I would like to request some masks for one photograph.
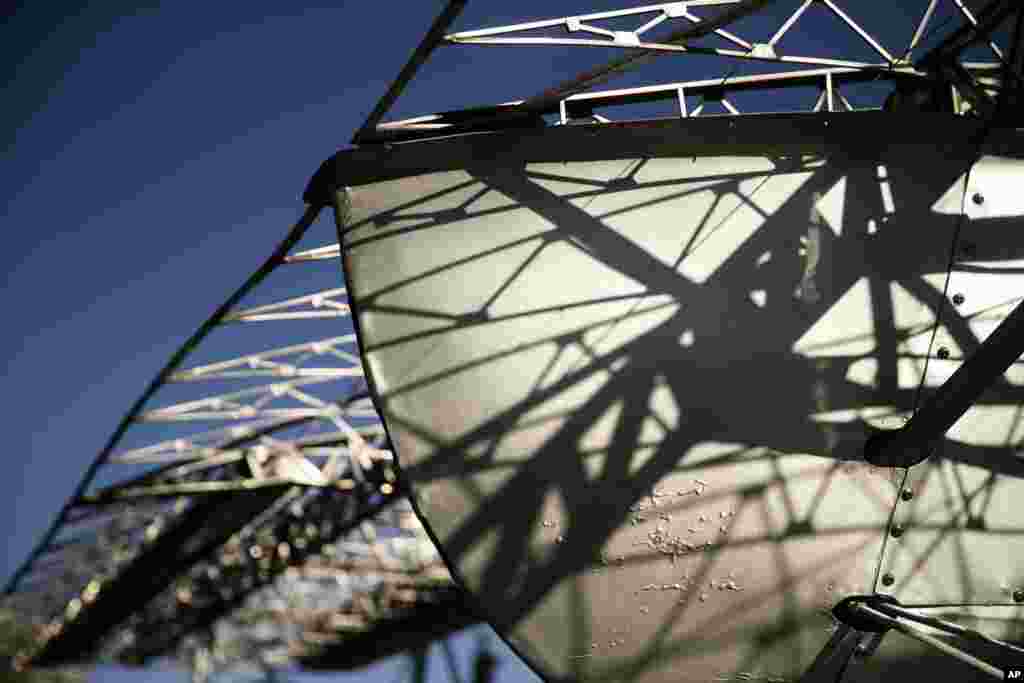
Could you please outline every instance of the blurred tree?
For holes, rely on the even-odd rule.
[[[36,669],[25,671],[15,671],[13,665],[14,657],[31,646],[37,635],[32,627],[21,622],[11,610],[0,608],[0,683],[85,683],[86,677],[85,672],[77,669],[64,668],[60,669]]]

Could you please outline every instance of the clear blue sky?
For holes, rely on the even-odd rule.
[[[0,252],[0,302],[6,322],[0,337],[3,388],[4,474],[0,481],[0,512],[6,544],[1,569],[5,580],[44,531],[122,415],[172,353],[211,311],[254,270],[299,214],[304,183],[322,160],[342,148],[403,64],[443,4],[440,0],[206,3],[183,0],[175,3],[34,3],[7,17],[0,29],[0,68],[3,78],[0,172],[4,247]],[[394,110],[392,118],[528,97],[581,69],[618,55],[611,50],[465,48],[443,49]],[[631,5],[620,0],[565,2],[474,0],[456,26],[465,29]],[[706,63],[664,60],[644,76],[617,81],[616,85],[695,77]],[[920,10],[916,4],[885,29],[905,41]],[[510,663],[501,680],[524,680],[530,674]],[[102,668],[94,680],[128,680],[126,675]],[[182,680],[182,674],[153,673],[146,680]]]

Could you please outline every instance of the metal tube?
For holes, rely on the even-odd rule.
[[[891,612],[895,616],[904,618],[911,621],[916,621],[938,629],[947,631],[956,635],[967,638],[971,638],[995,645],[1017,653],[1024,654],[1024,648],[1018,647],[1014,645],[992,637],[980,632],[940,618],[915,613],[910,610],[891,604],[883,604],[878,606],[879,611],[886,613]]]
[[[955,32],[916,62],[918,66],[926,69],[943,62],[947,62],[958,59],[961,53],[972,45],[981,40],[988,38],[991,34],[1016,8],[1016,3],[1011,0],[993,0],[990,4],[986,5],[980,13],[976,24],[968,23]]]
[[[867,442],[864,449],[865,460],[875,465],[893,467],[908,467],[926,459],[935,445],[953,425],[977,400],[1024,352],[1024,301],[1022,301],[983,343],[925,403],[902,429],[875,433]]]
[[[925,28],[931,17],[937,4],[938,0],[931,0],[923,15],[921,20],[910,42],[906,51],[901,59],[905,59],[913,50],[916,47],[922,36]]]
[[[934,637],[923,633],[912,627],[901,618],[893,617],[861,604],[855,608],[881,621],[888,623],[895,629],[907,636],[933,647],[988,674],[1001,680],[1003,679],[1003,672],[998,668]]]
[[[429,31],[387,91],[380,99],[367,119],[353,137],[352,144],[359,144],[373,133],[376,126],[435,48],[444,40],[445,32],[463,10],[468,0],[451,0],[434,22]]]
[[[977,20],[968,8],[964,4],[963,0],[953,0],[963,15],[971,25],[977,26]],[[990,39],[988,42],[989,47],[997,58],[997,59],[1002,60],[1003,56],[1002,52],[996,44]]]
[[[1004,62],[1002,73],[1001,91],[997,101],[996,111],[997,115],[1005,118],[1009,122],[1024,102],[1021,94],[1024,89],[1024,82],[1022,82],[1022,72],[1024,72],[1024,31],[1024,10],[1018,10],[1008,54]]]
[[[805,0],[797,9],[780,27],[768,42],[768,45],[773,46],[778,42],[793,25],[811,4],[813,0]]]
[[[887,62],[891,64],[895,62],[894,58],[873,37],[862,28],[848,15],[831,0],[823,0],[824,4],[883,57]]]

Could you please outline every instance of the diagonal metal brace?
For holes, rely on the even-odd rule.
[[[957,60],[966,49],[980,41],[988,39],[991,35],[1010,14],[1014,12],[1018,5],[1016,0],[993,0],[981,9],[977,16],[977,24],[967,23],[928,53],[918,60],[918,67],[927,69],[943,62],[951,62]]]
[[[463,10],[469,0],[450,0],[437,18],[396,79],[377,103],[370,115],[353,137],[352,144],[360,144],[371,135],[377,125],[433,51],[442,43],[446,31]]]
[[[981,396],[1024,352],[1024,301],[1022,301],[981,345],[925,403],[923,407],[900,429],[877,432],[868,439],[864,447],[864,457],[872,465],[887,467],[909,467],[925,460],[935,449],[945,434]]]

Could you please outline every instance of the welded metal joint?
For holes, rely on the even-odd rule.
[[[881,594],[873,594],[871,595],[856,595],[845,598],[836,604],[832,611],[833,616],[840,622],[857,630],[866,633],[884,633],[892,627],[890,623],[879,619],[861,609],[864,606],[878,606],[886,603],[900,605],[899,601],[892,596]]]

